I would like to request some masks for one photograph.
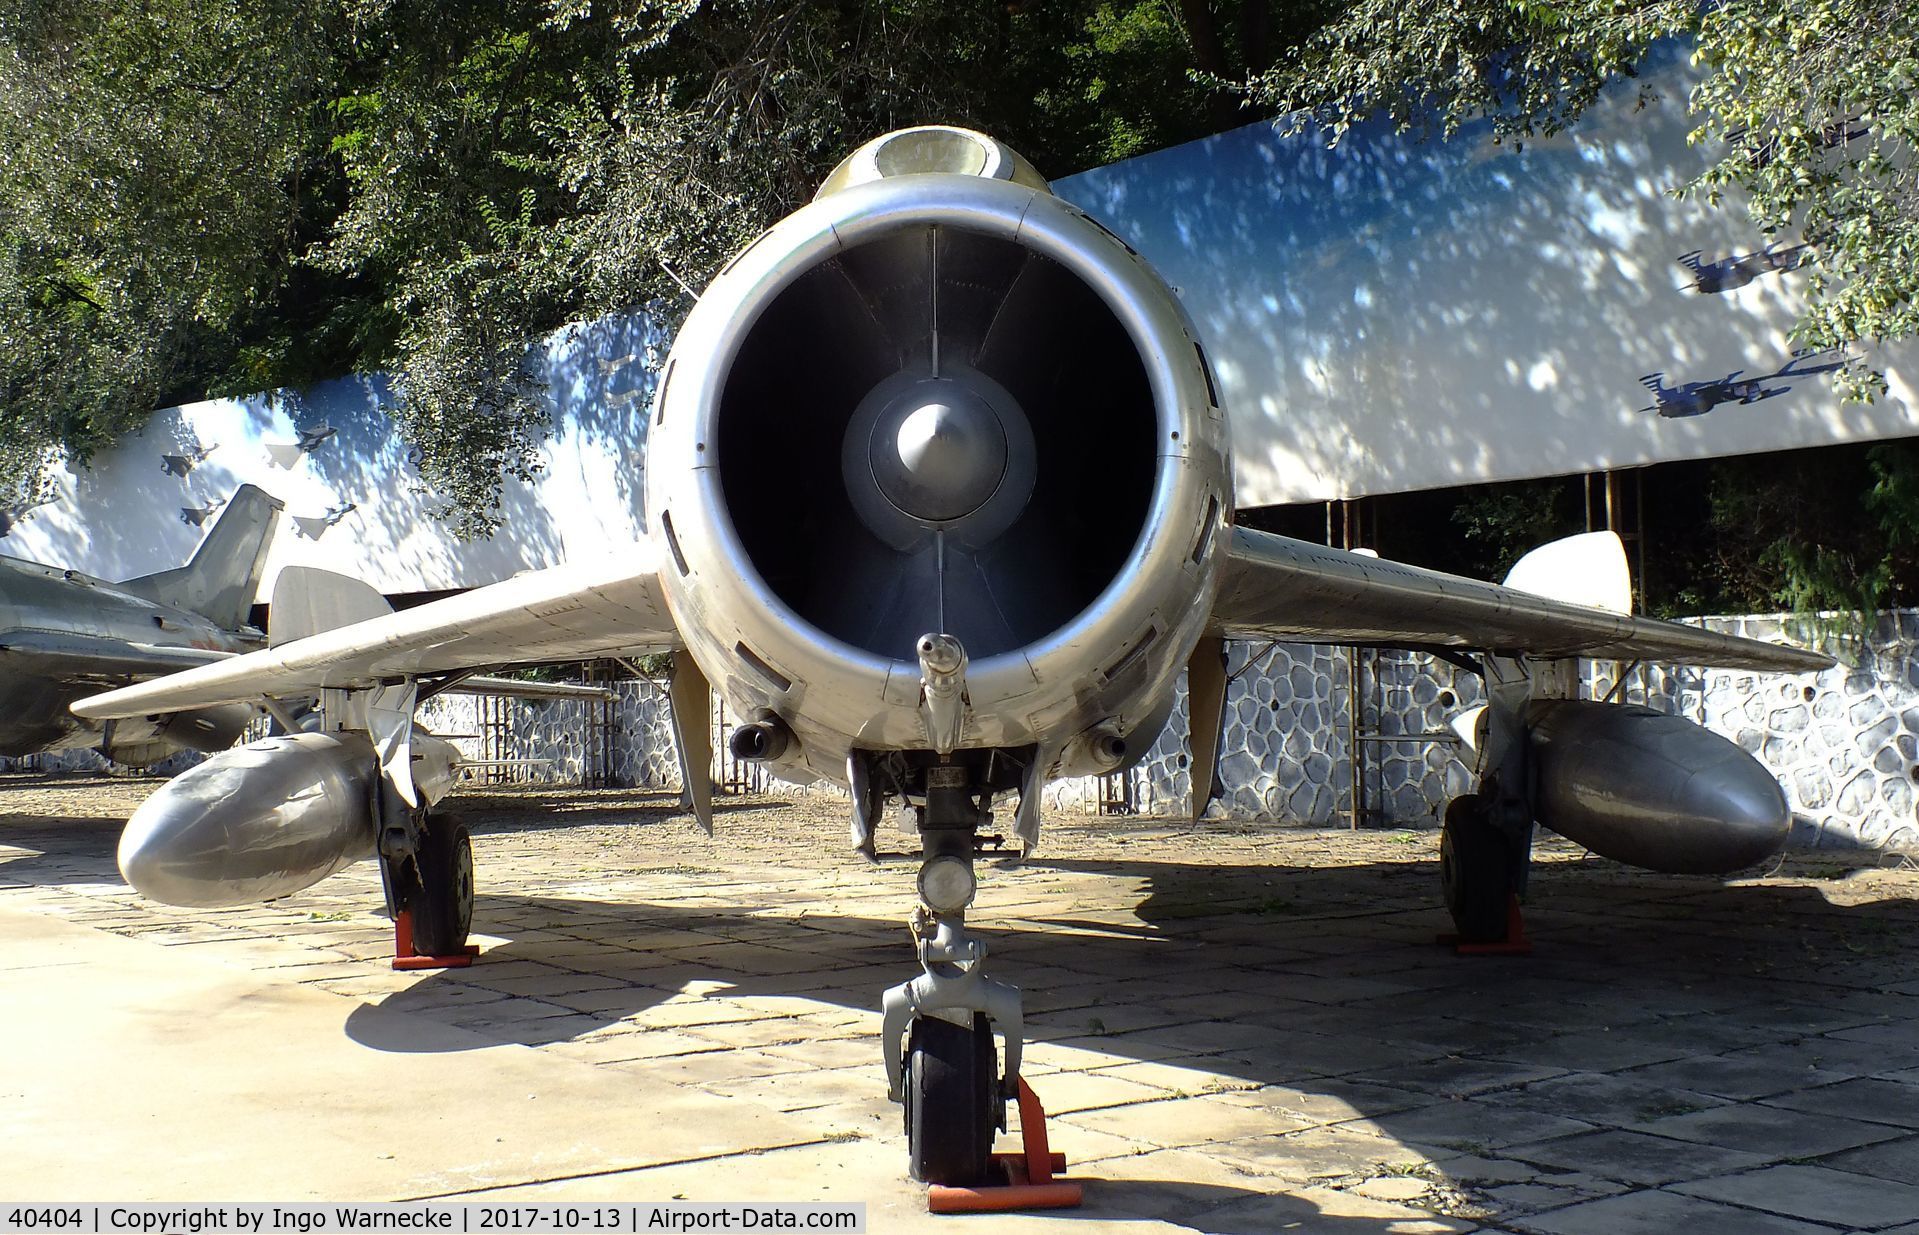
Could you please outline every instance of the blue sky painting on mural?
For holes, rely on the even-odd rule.
[[[1686,142],[1689,69],[1672,50],[1645,75],[1658,99],[1642,110],[1632,84],[1613,90],[1569,133],[1513,149],[1494,145],[1484,124],[1443,142],[1393,134],[1383,124],[1357,129],[1333,150],[1312,133],[1286,138],[1264,123],[1060,180],[1054,187],[1125,235],[1179,290],[1216,367],[1233,426],[1240,505],[1300,502],[1919,433],[1914,351],[1888,348],[1867,358],[1887,372],[1891,394],[1871,405],[1843,404],[1830,385],[1834,356],[1795,356],[1788,334],[1798,312],[1799,252],[1788,239],[1770,248],[1736,208],[1714,209],[1670,193],[1705,166],[1704,153]]]

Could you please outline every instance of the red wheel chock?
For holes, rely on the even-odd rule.
[[[395,952],[391,968],[401,971],[469,967],[480,951],[479,945],[465,944],[459,952],[438,956],[421,955],[415,951],[410,909],[402,909],[395,919]]]
[[[1463,941],[1459,935],[1451,933],[1439,935],[1436,942],[1453,948],[1457,956],[1527,956],[1533,953],[1532,942],[1526,932],[1522,909],[1517,894],[1511,894],[1509,899],[1506,936],[1501,940]]]
[[[928,1189],[928,1210],[935,1213],[1002,1212],[1078,1207],[1084,1200],[1081,1183],[1055,1179],[1055,1173],[1065,1171],[1065,1156],[1049,1149],[1043,1106],[1023,1076],[1018,1081],[1019,1121],[1023,1152],[992,1155],[994,1166],[1004,1173],[1008,1183],[973,1187],[934,1185]]]

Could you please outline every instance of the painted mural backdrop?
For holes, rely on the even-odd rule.
[[[243,483],[256,484],[286,503],[261,590],[264,598],[283,565],[313,565],[362,578],[390,594],[482,585],[573,557],[594,556],[638,539],[642,525],[645,421],[655,376],[669,343],[645,316],[636,314],[563,329],[534,349],[530,357],[554,426],[542,449],[543,469],[530,484],[509,479],[504,486],[504,523],[492,539],[461,543],[430,515],[436,502],[425,494],[385,410],[394,397],[388,380],[378,376],[341,379],[304,390],[208,401],[165,410],[83,470],[65,472],[55,501],[5,518],[0,552],[118,581],[185,562],[227,498]]]
[[[1738,209],[1714,210],[1672,194],[1707,163],[1687,142],[1687,69],[1676,52],[1646,76],[1658,99],[1642,109],[1632,87],[1606,96],[1571,133],[1513,148],[1494,145],[1484,127],[1425,144],[1378,127],[1359,129],[1332,151],[1310,135],[1284,139],[1265,122],[1063,180],[1054,187],[1126,236],[1179,290],[1214,363],[1233,422],[1239,502],[1246,506],[1313,501],[1919,433],[1919,365],[1911,348],[1867,356],[1887,373],[1891,393],[1871,405],[1843,404],[1830,385],[1837,355],[1796,353],[1787,335],[1798,313],[1803,248],[1752,233]]]

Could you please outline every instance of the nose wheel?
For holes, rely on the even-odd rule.
[[[1017,1090],[1023,1035],[1022,997],[1016,987],[984,977],[985,943],[965,927],[963,901],[970,901],[970,844],[964,859],[952,852],[935,855],[922,868],[920,887],[925,900],[911,922],[923,971],[912,980],[887,990],[883,997],[882,1042],[891,1100],[903,1103],[911,1176],[928,1183],[971,1187],[995,1183],[991,1147],[995,1131],[1005,1126],[1005,1098]],[[996,1032],[1005,1039],[1005,1077],[1001,1076],[995,1043]],[[965,888],[955,883],[955,863],[969,867]]]
[[[913,1020],[907,1051],[903,1089],[905,1130],[908,1138],[910,1169],[913,1178],[932,1184],[971,1186],[988,1181],[994,1132],[1004,1124],[1004,1102],[1000,1095],[997,1055],[991,1027],[984,1013],[974,1013],[970,1027],[936,1016],[921,1016]]]

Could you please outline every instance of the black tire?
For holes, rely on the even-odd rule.
[[[997,1055],[988,1019],[976,1012],[971,1030],[936,1017],[919,1017],[913,1023],[906,1056],[905,1117],[912,1177],[932,1185],[971,1186],[994,1182],[988,1178],[992,1141],[999,1109]]]
[[[408,898],[415,952],[423,956],[455,955],[464,947],[469,933],[474,899],[474,868],[469,831],[463,823],[449,816],[427,816],[416,855],[415,879]]]
[[[1516,887],[1512,846],[1498,828],[1486,819],[1483,804],[1477,795],[1465,795],[1448,804],[1443,825],[1440,860],[1441,883],[1445,901],[1463,943],[1503,942],[1508,936],[1510,901]]]

